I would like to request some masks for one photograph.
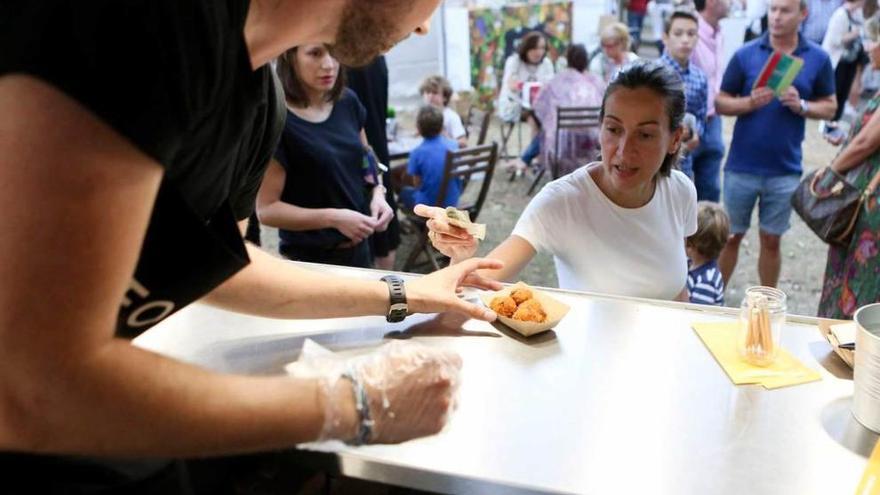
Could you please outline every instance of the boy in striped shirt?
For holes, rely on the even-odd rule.
[[[687,281],[688,296],[691,303],[722,306],[724,302],[724,281],[717,264],[717,259],[728,238],[730,229],[728,216],[719,204],[702,200],[698,205],[698,227],[695,234],[686,239],[686,250],[690,263]]]

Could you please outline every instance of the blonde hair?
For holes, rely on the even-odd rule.
[[[627,26],[620,22],[614,22],[604,27],[600,34],[600,41],[604,41],[613,39],[622,43],[624,51],[630,51],[631,40]]]
[[[693,248],[701,255],[711,260],[717,259],[726,243],[730,232],[730,223],[729,218],[722,206],[717,203],[708,201],[699,201],[698,206],[698,224],[697,231],[691,236],[687,238],[687,245]]]

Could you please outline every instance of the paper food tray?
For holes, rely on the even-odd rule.
[[[485,292],[479,296],[487,308],[495,297],[508,295],[514,290],[518,288],[527,288],[531,290],[535,299],[539,301],[547,314],[546,320],[542,323],[529,322],[521,321],[499,315],[497,320],[519,333],[528,337],[549,330],[556,326],[565,316],[568,312],[570,308],[569,306],[543,292],[529,286],[521,281],[498,292]]]

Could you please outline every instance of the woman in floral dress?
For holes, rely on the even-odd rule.
[[[857,219],[852,238],[848,246],[829,246],[822,293],[818,309],[819,317],[850,319],[860,306],[880,301],[880,229],[880,190],[875,190],[864,204]],[[843,149],[831,164],[831,168],[847,176],[848,180],[862,191],[880,169],[880,111],[880,91],[868,103],[861,116],[855,122]],[[880,46],[876,42],[866,42],[874,69],[880,68]]]

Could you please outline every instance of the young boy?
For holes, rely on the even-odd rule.
[[[442,110],[443,114],[443,129],[444,135],[448,138],[456,141],[460,148],[467,147],[467,133],[460,117],[455,111],[448,107],[453,93],[450,83],[444,78],[440,76],[431,76],[424,80],[420,87],[420,92],[425,104],[432,105]]]
[[[686,112],[694,116],[695,123],[685,134],[686,141],[682,144],[686,152],[680,162],[681,170],[693,179],[692,158],[689,153],[699,145],[699,136],[704,132],[707,116],[708,90],[707,76],[701,69],[689,61],[698,41],[698,21],[695,13],[688,10],[674,10],[666,24],[663,39],[666,48],[661,58],[663,62],[678,72],[684,84],[686,97]]]
[[[447,151],[458,150],[458,144],[442,135],[443,127],[443,112],[437,107],[431,104],[420,107],[416,122],[419,133],[423,138],[423,142],[410,153],[407,169],[407,173],[414,178],[418,188],[408,187],[403,187],[400,194],[401,199],[405,207],[410,210],[417,204],[424,204],[432,206],[456,206],[460,195],[460,181],[457,179],[448,185],[445,199],[438,204],[437,198],[444,176],[445,163]]]
[[[719,204],[702,200],[698,205],[698,228],[695,234],[686,239],[686,252],[690,260],[690,265],[687,280],[687,287],[691,303],[723,306],[724,281],[717,264],[717,259],[729,236],[729,219],[726,213]]]

